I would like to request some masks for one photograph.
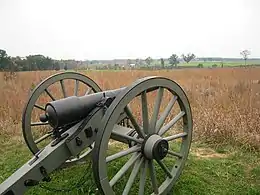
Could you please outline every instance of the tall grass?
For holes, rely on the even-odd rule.
[[[80,72],[88,76],[97,82],[103,90],[117,88],[128,85],[139,78],[152,75],[160,75],[174,80],[181,85],[187,94],[190,101],[193,114],[194,124],[194,141],[201,141],[213,144],[232,144],[249,149],[260,150],[260,77],[260,68],[226,68],[222,69],[175,70],[171,71],[121,71],[119,72],[99,71]],[[21,135],[21,119],[23,108],[28,99],[31,89],[35,87],[40,81],[55,73],[55,71],[38,71],[34,72],[18,72],[15,77],[6,79],[4,73],[0,73],[0,134],[8,138],[19,138]]]

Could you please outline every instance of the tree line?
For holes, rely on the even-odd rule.
[[[60,69],[60,65],[59,61],[51,59],[51,58],[43,56],[44,55],[31,55],[27,56],[24,58],[18,57],[20,56],[14,57],[9,56],[5,50],[0,49],[0,70],[3,71],[26,71],[45,70],[58,70]]]
[[[0,71],[9,71],[13,72],[20,71],[25,71],[48,70],[55,70],[66,69],[64,70],[71,69],[76,69],[85,64],[82,61],[70,60],[55,60],[49,57],[41,55],[30,55],[23,58],[19,57],[20,56],[14,57],[9,56],[5,50],[0,49]],[[190,62],[196,58],[195,54],[191,53],[186,54],[182,54],[180,57],[176,54],[172,54],[169,58],[160,58],[159,61],[161,68],[165,68],[166,62],[167,60],[167,64],[170,64],[170,68],[176,68],[180,62],[181,59],[188,64]],[[129,59],[127,61],[127,65],[135,64],[135,66],[142,66],[145,64],[149,68],[154,60],[150,57],[145,58],[144,60],[138,59],[133,60]],[[250,53],[248,50],[244,50],[240,53],[245,61],[245,66],[247,60]],[[90,61],[86,61],[85,63],[90,64],[99,64],[99,61],[95,60]],[[119,66],[119,64],[114,64],[115,67]]]
[[[55,70],[66,69],[71,68],[69,69],[74,69],[81,65],[81,61],[69,60],[55,60],[49,57],[48,57],[41,55],[31,55],[21,58],[23,57],[16,56],[18,57],[13,57],[9,56],[5,50],[1,49],[0,50],[0,71],[9,71],[13,72],[18,71],[26,71],[47,70]],[[170,59],[165,59],[161,58],[160,61],[163,68],[165,64],[165,60],[168,60],[168,62],[172,67],[176,66],[180,63],[179,58],[176,54],[172,54],[169,58]],[[194,54],[190,54],[184,55],[183,53],[182,57],[185,62],[188,63],[192,60],[196,58]],[[150,57],[149,57],[142,61],[144,61],[146,65],[146,66],[150,66],[153,61],[154,60]],[[134,62],[136,66],[141,65],[142,60],[138,59],[137,58]],[[128,59],[126,64],[130,65],[132,61],[132,60]],[[92,60],[91,62],[87,62],[90,64],[93,64]]]
[[[172,68],[174,67],[178,67],[176,66],[180,63],[180,59],[178,55],[176,54],[172,54],[168,59],[160,58],[160,63],[163,69],[165,66],[165,61],[168,60],[168,62],[171,66]],[[186,54],[188,55],[182,54],[181,56],[184,62],[185,61],[188,65],[188,63],[196,58],[195,54],[191,53]],[[150,57],[149,57],[145,59],[145,61],[148,67],[152,62],[154,60]]]

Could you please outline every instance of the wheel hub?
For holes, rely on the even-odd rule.
[[[157,134],[153,134],[146,139],[145,140],[142,146],[142,151],[145,157],[148,159],[153,160],[151,159],[161,160],[167,155],[169,147],[168,142],[168,141],[162,138],[158,135]]]

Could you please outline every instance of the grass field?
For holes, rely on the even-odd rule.
[[[190,68],[194,67],[194,68],[198,67],[199,64],[202,64],[204,68],[218,67],[222,67],[222,63],[223,63],[223,67],[236,67],[245,66],[245,61],[243,60],[239,60],[235,61],[222,61],[224,62],[218,61],[192,61],[188,63],[182,61],[176,66],[184,68],[186,67]],[[246,65],[247,66],[256,66],[260,65],[260,60],[247,60]],[[150,68],[153,67],[161,67],[161,63],[160,60],[153,60],[149,66],[148,67],[150,66]],[[112,62],[112,65],[104,64],[103,65],[97,64],[93,64],[89,66],[89,68],[93,67],[97,67],[107,66],[114,67]],[[141,64],[140,64],[136,67],[137,69],[141,67],[142,68],[147,68],[147,64],[143,63]],[[167,67],[171,67],[171,64],[167,61],[166,60],[164,66]],[[88,68],[83,66],[82,69],[86,69]]]
[[[203,64],[204,67],[211,67],[213,65],[218,65],[216,66],[221,67],[222,63],[222,62],[216,61],[218,62],[211,62],[205,61],[207,62],[201,61],[197,62],[193,61],[187,64],[188,63],[180,63],[179,66],[197,66],[199,64]],[[225,67],[230,66],[241,66],[239,65],[245,66],[244,61],[223,61],[223,66]],[[249,61],[248,60],[247,65],[256,65],[260,64],[260,61]]]
[[[188,63],[182,62],[179,63],[178,66],[193,66],[195,67],[202,63],[203,67],[212,67],[213,65],[217,65],[217,67],[221,67],[222,63],[221,61],[192,61]],[[223,61],[223,65],[224,67],[241,66],[241,65],[243,66],[245,65],[245,61],[243,60],[239,60],[235,61]],[[246,65],[260,65],[260,60],[247,60]],[[160,61],[156,61],[155,59],[152,63],[153,66],[161,66]],[[169,62],[165,62],[165,66],[169,66],[171,65],[167,63]]]
[[[173,191],[177,194],[260,194],[260,119],[260,68],[226,68],[222,69],[207,69],[168,71],[124,71],[120,72],[98,71],[82,72],[90,77],[98,83],[103,90],[117,88],[128,85],[137,79],[145,76],[156,75],[164,76],[172,79],[181,85],[187,94],[191,104],[194,125],[193,132],[193,142],[190,155],[184,170]],[[2,72],[0,75],[0,145],[0,183],[5,179],[21,165],[30,159],[31,155],[24,143],[21,132],[21,118],[23,107],[27,100],[31,89],[43,79],[56,72],[54,71],[47,71],[39,72],[23,72],[17,73],[15,77],[7,79]],[[53,180],[49,185],[57,188],[67,186],[72,186],[81,176],[84,170],[88,166],[84,165],[54,173]],[[86,179],[86,183],[83,188],[78,189],[66,194],[74,194],[93,193],[95,187],[91,179]],[[28,192],[28,194],[57,194],[37,187]],[[123,165],[124,160],[116,162]],[[118,190],[122,189],[119,183]],[[133,195],[136,189],[133,188]]]

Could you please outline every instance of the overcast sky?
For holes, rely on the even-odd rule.
[[[12,56],[25,56],[31,54],[42,54],[57,59],[77,59],[81,60],[90,59],[139,58],[150,56],[153,58],[168,57],[173,53],[179,54],[191,52],[198,56],[240,57],[239,52],[244,49],[251,50],[251,57],[260,57],[260,0],[254,0],[140,0],[43,0],[0,0],[0,48],[4,49]]]

